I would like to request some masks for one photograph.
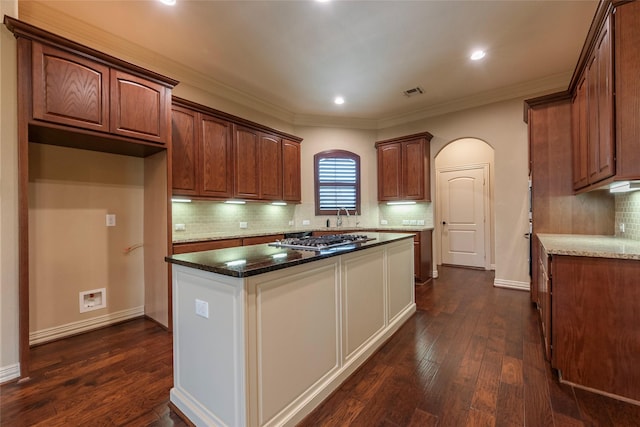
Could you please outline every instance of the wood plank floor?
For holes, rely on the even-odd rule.
[[[417,313],[359,370],[298,426],[640,426],[640,407],[625,403],[560,384],[544,358],[537,316],[525,292],[492,288],[493,273],[440,266],[440,277],[431,284],[416,288]],[[168,408],[168,396],[172,381],[171,336],[152,322],[140,319],[32,349],[32,380],[21,384],[6,384],[0,388],[0,426],[185,426]]]

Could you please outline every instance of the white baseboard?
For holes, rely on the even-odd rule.
[[[434,279],[438,278],[438,270],[436,269],[434,269],[432,273],[432,278]]]
[[[29,337],[29,344],[32,345],[44,343],[49,341],[66,337],[95,329],[138,317],[144,316],[144,306],[140,306],[134,308],[112,313],[62,325],[37,331],[30,332]]]
[[[494,279],[494,287],[513,289],[519,290],[530,291],[530,282],[515,281],[500,279]]]
[[[20,377],[20,367],[19,363],[7,366],[0,367],[0,384],[14,379]]]

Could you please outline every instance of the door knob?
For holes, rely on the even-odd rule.
[[[442,224],[445,225],[447,224],[446,221],[442,221]]]

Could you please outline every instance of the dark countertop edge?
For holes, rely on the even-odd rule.
[[[258,237],[273,235],[291,233],[309,232],[330,231],[336,234],[365,232],[376,232],[380,229],[382,232],[399,233],[413,233],[432,230],[435,228],[431,226],[418,227],[412,226],[385,227],[385,226],[380,227],[350,228],[346,227],[341,229],[331,228],[292,229],[268,231],[245,234],[217,236],[212,236],[183,239],[174,239],[171,244],[182,244],[208,242],[216,241]]]
[[[174,258],[170,256],[165,257],[165,261],[169,263],[183,266],[236,278],[244,278],[258,275],[291,267],[324,259],[351,253],[408,239],[413,238],[411,234],[402,235],[401,233],[390,233],[398,236],[390,240],[380,241],[376,239],[365,243],[359,244],[353,249],[322,254],[306,258],[302,258],[278,264],[274,264],[245,271],[241,271],[217,266],[191,262]],[[219,249],[205,252],[210,252],[223,251],[226,249]],[[288,251],[298,251],[293,249],[285,249]]]

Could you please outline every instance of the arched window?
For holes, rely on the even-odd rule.
[[[329,150],[314,154],[315,198],[316,215],[336,215],[338,209],[343,208],[348,209],[352,214],[355,210],[360,214],[360,157],[354,153],[342,150]]]

